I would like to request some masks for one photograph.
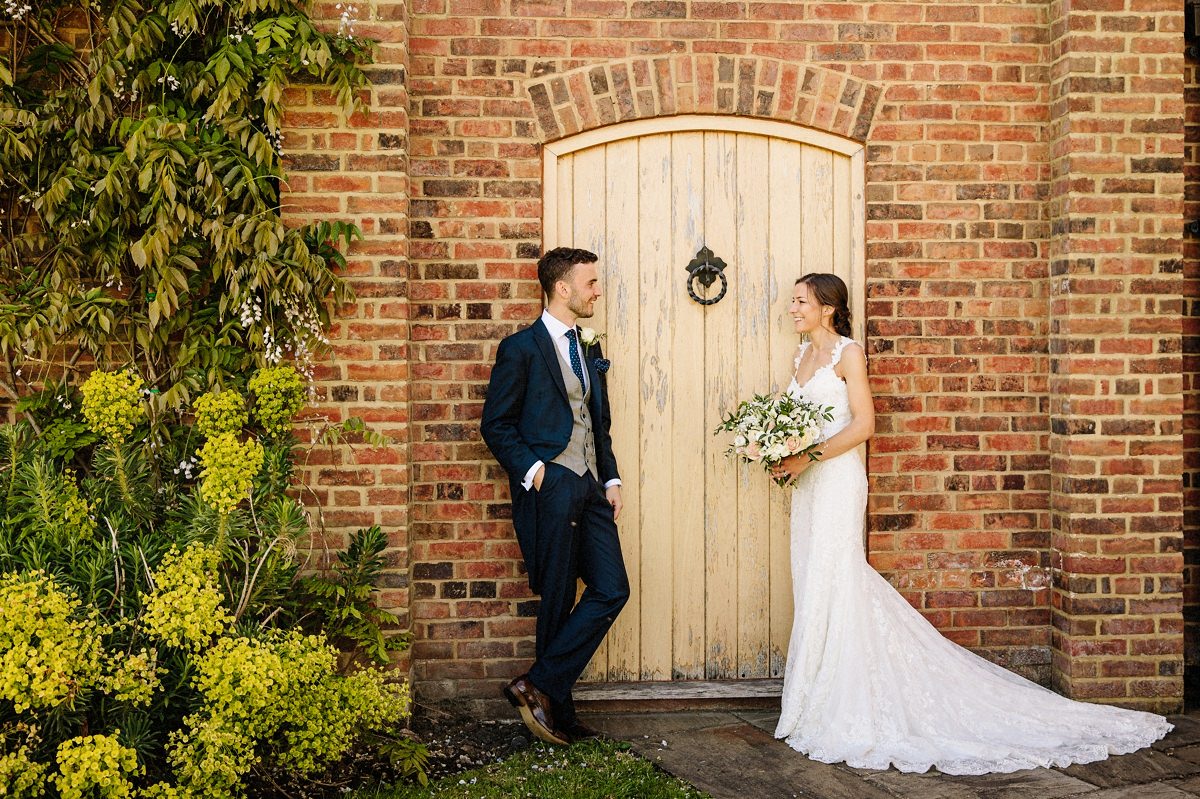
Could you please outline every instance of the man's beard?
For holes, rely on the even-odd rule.
[[[573,295],[568,300],[568,309],[578,318],[591,318],[594,312],[593,310],[594,306],[581,300],[578,296]]]

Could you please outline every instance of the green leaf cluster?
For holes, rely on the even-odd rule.
[[[152,391],[158,408],[183,408],[193,393],[286,357],[307,358],[326,344],[324,333],[332,306],[352,299],[338,272],[344,247],[360,233],[352,224],[326,220],[300,227],[286,224],[281,207],[284,90],[295,81],[330,87],[346,112],[355,109],[367,80],[359,65],[369,57],[368,41],[319,30],[294,0],[50,0],[21,11],[21,1],[0,11],[11,32],[0,55],[0,352],[9,371],[8,394],[23,394],[23,385],[43,378],[62,353],[86,353],[101,364],[132,364]],[[61,33],[67,24],[91,32],[85,37]]]

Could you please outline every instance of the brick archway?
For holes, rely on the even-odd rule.
[[[880,97],[881,87],[836,70],[768,58],[697,54],[679,54],[667,56],[640,56],[587,66],[530,80],[525,86],[538,122],[539,139],[544,143],[602,126],[639,119],[684,114],[721,114],[751,116],[795,123],[858,141],[866,140]]]

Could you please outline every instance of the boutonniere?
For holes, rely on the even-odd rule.
[[[611,361],[604,358],[593,359],[593,365],[599,374],[604,374],[608,372],[611,366]]]
[[[579,333],[580,341],[586,346],[597,344],[602,337],[602,334],[598,334],[595,330],[589,327],[581,327]]]

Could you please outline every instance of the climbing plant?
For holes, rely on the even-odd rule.
[[[297,80],[329,86],[346,112],[354,108],[367,81],[359,65],[369,56],[369,43],[355,36],[349,13],[336,31],[322,30],[293,0],[3,0],[0,9],[0,338],[7,376],[0,388],[13,398],[54,372],[51,365],[87,356],[101,365],[132,366],[143,379],[159,409],[178,409],[203,388],[287,359],[303,367],[322,344],[331,306],[351,299],[348,286],[337,274],[345,246],[359,233],[353,225],[325,220],[298,227],[286,224],[281,207],[284,89]]]

